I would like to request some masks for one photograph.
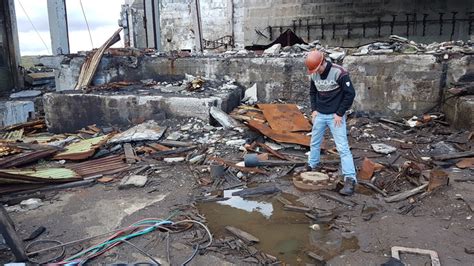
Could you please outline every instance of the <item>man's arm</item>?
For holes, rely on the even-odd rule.
[[[343,91],[343,98],[339,107],[336,112],[338,116],[342,117],[345,113],[351,106],[355,97],[355,91],[351,81],[349,75],[344,75],[338,79],[338,84]]]
[[[310,81],[310,95],[311,109],[312,113],[314,111],[316,111],[316,99],[317,91],[316,87],[313,82],[311,78]]]

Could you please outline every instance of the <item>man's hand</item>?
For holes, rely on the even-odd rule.
[[[312,121],[314,121],[318,113],[317,111],[313,111],[311,115],[312,117]]]
[[[337,115],[338,114],[334,114],[334,121],[335,127],[340,127],[342,124],[342,117]]]

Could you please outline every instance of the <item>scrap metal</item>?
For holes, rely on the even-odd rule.
[[[86,159],[93,155],[97,149],[107,141],[110,135],[104,135],[97,137],[93,138],[79,141],[80,142],[72,143],[65,147],[65,151],[58,154],[54,156],[54,159],[59,160],[65,159],[68,160],[81,160]]]
[[[286,131],[290,132],[301,131],[310,131],[312,127],[308,120],[304,116],[295,104],[258,104],[259,109],[261,109],[268,123],[273,130],[278,131]]]
[[[252,120],[248,121],[248,126],[253,129],[258,131],[264,135],[272,139],[277,142],[297,144],[309,147],[310,145],[310,136],[298,133],[277,131],[262,123]]]
[[[65,167],[74,171],[84,178],[95,175],[100,175],[98,174],[107,175],[114,174],[129,169],[129,165],[124,162],[124,155],[113,155],[99,159],[89,160],[84,162],[71,164],[66,165]]]

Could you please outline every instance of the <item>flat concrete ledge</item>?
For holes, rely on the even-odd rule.
[[[87,94],[71,91],[59,93],[48,93],[43,96],[44,108],[47,126],[49,131],[56,133],[73,132],[86,126],[93,124],[104,126],[128,126],[141,123],[147,120],[154,120],[159,121],[173,116],[184,117],[194,117],[199,118],[205,121],[210,121],[209,110],[211,106],[216,106],[227,112],[239,105],[243,95],[243,90],[237,86],[236,88],[226,92],[216,94],[213,96],[203,97],[181,96],[161,94],[162,95],[140,95],[131,93],[119,95],[101,94]]]

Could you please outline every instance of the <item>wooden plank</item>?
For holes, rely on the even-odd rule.
[[[127,143],[123,144],[123,146],[125,155],[126,163],[133,164],[136,162],[136,155],[134,150],[130,143]]]
[[[287,205],[286,206],[285,204],[284,209],[288,211],[303,212],[308,212],[312,209],[311,208],[303,206]]]
[[[275,198],[284,205],[292,205],[293,203],[282,196],[280,195],[276,196]]]
[[[422,192],[428,185],[428,183],[427,183],[425,184],[424,184],[411,190],[406,191],[390,197],[385,198],[384,200],[388,203],[400,201],[405,199],[409,197],[417,194]]]
[[[225,229],[240,239],[244,241],[249,244],[255,243],[259,243],[260,242],[259,239],[252,235],[244,231],[234,227],[230,226],[226,226]]]
[[[13,226],[12,220],[10,218],[7,212],[1,204],[0,207],[0,231],[8,247],[10,248],[18,262],[27,261],[28,259],[26,253],[24,249],[24,245],[22,241],[17,234]]]
[[[318,262],[322,265],[326,265],[326,262],[322,256],[320,256],[313,252],[309,251],[308,250],[307,255]]]
[[[322,191],[318,193],[325,198],[330,199],[345,205],[352,207],[353,207],[357,204],[355,202],[348,200],[347,200],[336,194],[332,192],[328,191]]]
[[[443,160],[458,159],[456,158],[470,157],[474,156],[474,151],[465,151],[467,152],[462,152],[447,154],[436,156],[432,157],[436,160],[445,161]]]
[[[386,192],[380,189],[373,184],[371,182],[362,180],[358,180],[358,183],[367,187],[379,193],[385,197],[387,197],[388,196]]]

